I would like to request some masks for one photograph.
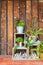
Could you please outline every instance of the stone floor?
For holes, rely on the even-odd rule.
[[[12,60],[12,56],[0,56],[0,65],[43,65],[43,60]]]

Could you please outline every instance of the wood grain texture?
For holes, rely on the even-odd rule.
[[[32,1],[32,18],[36,17],[36,24],[35,24],[37,28],[38,26],[38,1],[36,0],[33,1],[33,0]]]
[[[6,21],[6,16],[7,16],[6,14],[6,0],[4,0],[2,1],[2,11],[0,11],[0,12],[3,12],[1,13],[1,42],[2,42],[1,47],[0,49],[2,50],[0,52],[1,52],[1,54],[4,54],[5,56],[6,52],[9,54],[12,54],[12,47],[13,47],[13,24],[16,20],[19,19],[19,18],[23,20],[26,21],[25,23],[26,23],[26,26],[25,27],[26,27],[26,30],[29,30],[32,23],[32,19],[33,17],[37,17],[37,19],[36,19],[36,25],[38,27],[38,3],[37,0],[32,0],[32,3],[31,0],[26,0],[26,2],[24,0],[23,1],[21,0],[19,4],[19,0],[14,0],[14,2],[11,0],[8,1],[8,9],[7,9],[7,13],[8,13],[8,22]],[[41,19],[43,19],[43,14],[41,14],[39,13],[39,20],[40,20],[40,22],[39,22],[39,27],[43,28],[43,22],[41,21]],[[3,44],[6,43],[6,22],[8,23],[8,44]],[[43,13],[43,3],[41,2],[39,3],[39,12],[42,12]],[[43,35],[40,36],[40,39],[42,39],[43,40]],[[14,25],[14,32],[16,32],[16,29]],[[25,10],[25,4],[26,4],[26,10]],[[13,3],[14,3],[14,6],[13,6]],[[14,18],[14,21],[13,21],[13,18]],[[15,8],[13,9],[13,7]],[[19,7],[20,4],[20,7]],[[7,48],[7,51],[6,51]],[[21,9],[19,10],[19,9]],[[13,13],[15,13],[13,14]],[[25,15],[27,15],[25,16]],[[14,10],[14,11],[13,11]]]
[[[13,17],[12,19],[13,14],[12,16],[13,12],[12,14],[13,2],[12,1],[8,1],[8,54],[11,54],[11,51],[10,50],[12,49],[13,39]],[[11,45],[11,43],[12,43],[12,44]]]
[[[6,43],[6,1],[2,1],[2,6],[1,19],[1,51],[2,49],[1,54],[6,54],[6,45],[3,43]]]
[[[32,1],[28,0],[26,2],[26,30],[29,30],[31,23],[31,2]]]

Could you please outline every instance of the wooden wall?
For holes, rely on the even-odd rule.
[[[6,43],[6,1],[2,1],[1,4],[1,51],[2,49],[1,53],[3,54],[6,54],[6,45],[3,43]],[[3,53],[3,51],[4,51],[4,52]]]
[[[39,2],[39,27],[43,29],[43,2],[41,2],[43,1]],[[43,35],[40,35],[40,39],[42,39],[43,41]],[[43,32],[43,31],[42,30],[42,32]]]
[[[0,44],[1,42],[0,46],[1,44],[0,50],[1,54],[5,54],[3,55],[9,54],[7,55],[12,54],[12,49],[14,41],[14,32],[16,32],[16,30],[14,26],[14,21],[15,21],[20,18],[20,19],[24,20],[25,24],[26,24],[25,29],[27,29],[28,30],[32,22],[32,19],[34,16],[38,18],[37,19],[36,21],[37,21],[36,25],[38,26],[38,23],[40,27],[42,25],[43,28],[43,24],[38,22],[39,21],[38,12],[39,14],[38,9],[38,2],[39,1],[35,0],[30,1],[32,0],[28,0],[24,1],[26,0],[22,0],[18,1],[20,0],[16,0],[12,1],[14,0],[10,0],[6,1],[8,0],[2,0],[4,1],[0,1],[1,5],[0,3],[0,15],[1,13],[0,18]],[[41,38],[42,38],[42,37],[41,36]]]

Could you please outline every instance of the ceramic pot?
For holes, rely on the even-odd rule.
[[[23,31],[24,27],[20,26],[17,26],[16,31],[17,29],[17,33],[23,33]]]

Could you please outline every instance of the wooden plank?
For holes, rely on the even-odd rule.
[[[23,0],[20,0],[19,5],[20,5],[19,16],[20,19],[25,21],[25,10],[26,12],[25,8],[26,10],[25,5],[25,0],[21,1]]]
[[[12,19],[13,14],[12,14],[13,2],[12,1],[8,1],[8,54],[11,54],[12,49],[13,37],[13,17]]]
[[[18,18],[19,20],[19,0],[14,0],[14,23]],[[16,32],[15,25],[14,27],[14,32]]]
[[[5,44],[2,43],[6,43],[6,1],[2,1],[2,8],[1,21],[1,47],[2,51],[1,49],[1,54],[6,54],[6,48]]]
[[[1,0],[0,2],[0,44],[1,42]],[[1,43],[0,45],[0,55],[1,53]]]
[[[30,0],[26,0],[26,30],[29,30],[31,23],[31,1]]]
[[[36,27],[38,27],[38,1],[36,0],[32,0],[32,18],[35,17],[36,17]]]

